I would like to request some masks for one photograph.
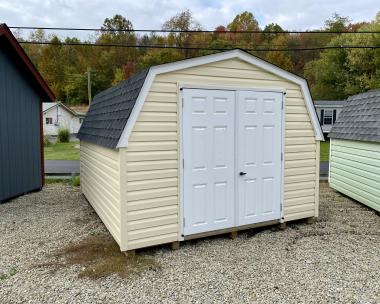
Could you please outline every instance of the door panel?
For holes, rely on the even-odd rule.
[[[247,173],[238,177],[237,188],[237,197],[238,221],[237,225],[246,225],[280,218],[281,186],[281,150],[282,140],[281,136],[282,132],[282,94],[274,92],[239,91],[237,97],[237,106],[238,116],[237,127],[238,131],[237,136],[237,153],[238,155],[237,164],[239,172]]]
[[[233,91],[190,89],[183,89],[182,137],[184,164],[183,183],[184,201],[183,208],[185,221],[184,230],[184,235],[188,235],[277,219],[281,218],[281,176],[282,164],[281,160],[282,142],[282,93],[250,91]],[[239,175],[240,171],[246,175]]]
[[[235,226],[235,208],[234,155],[235,139],[234,135],[235,125],[235,92],[231,91],[211,90],[183,89],[183,146],[184,168],[184,215],[185,219],[184,234],[187,235],[231,227]]]

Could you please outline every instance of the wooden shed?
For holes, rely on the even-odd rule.
[[[233,50],[225,52],[152,67],[101,93],[95,97],[79,132],[81,143],[81,183],[82,191],[119,244],[122,251],[265,225],[318,216],[319,166],[319,145],[323,136],[306,81],[304,79],[240,50]]]
[[[349,97],[337,121],[329,135],[330,139],[330,165],[329,182],[331,187],[344,194],[380,212],[380,90],[373,90],[364,93]]]
[[[42,102],[55,100],[54,95],[49,88],[11,32],[5,24],[0,24],[0,31],[0,203],[24,193],[42,188],[44,176],[42,126]]]

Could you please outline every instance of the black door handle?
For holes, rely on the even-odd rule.
[[[248,173],[244,172],[240,172],[239,175],[242,176],[246,175]]]

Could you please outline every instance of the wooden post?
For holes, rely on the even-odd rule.
[[[233,231],[229,233],[229,238],[233,240],[234,239],[236,239],[238,235],[238,231]]]
[[[180,242],[178,241],[174,241],[176,242],[172,242],[171,245],[171,249],[174,250],[179,250],[180,244]]]
[[[287,222],[284,222],[279,224],[279,229],[281,230],[285,230],[287,226],[286,223]]]
[[[136,251],[134,250],[127,250],[129,251],[125,251],[123,252],[125,256],[129,258],[130,257],[134,257],[136,255]]]
[[[314,224],[316,222],[316,218],[314,217],[310,217],[306,219],[306,223],[309,224]]]
[[[92,98],[91,87],[91,70],[89,67],[87,70],[87,78],[88,82],[87,80],[88,88],[88,104],[91,105]]]

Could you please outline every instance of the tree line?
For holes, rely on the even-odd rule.
[[[302,51],[282,51],[286,49],[351,45],[355,46],[372,45],[380,45],[380,33],[359,33],[365,31],[380,31],[380,12],[373,21],[352,24],[350,18],[334,14],[324,23],[324,27],[318,30],[325,33],[288,33],[279,25],[273,22],[261,29],[253,13],[245,11],[239,14],[228,24],[217,26],[212,32],[185,32],[203,30],[202,25],[195,20],[191,12],[187,10],[179,13],[168,20],[162,25],[162,29],[183,32],[155,33],[146,33],[134,32],[132,22],[119,14],[105,19],[100,31],[94,34],[91,39],[82,41],[76,37],[59,38],[57,34],[48,34],[42,29],[34,30],[26,40],[36,42],[54,42],[50,45],[34,44],[22,44],[25,50],[41,73],[60,101],[71,105],[87,103],[87,72],[91,72],[91,86],[93,95],[127,78],[132,74],[150,66],[217,52],[208,49],[229,49],[236,48],[247,49],[270,48],[276,51],[249,51],[254,55],[307,79],[314,99],[341,99],[353,94],[380,87],[380,49],[337,49]],[[99,44],[124,44],[142,46],[158,45],[179,47],[184,49],[168,48],[150,48],[138,47],[124,48],[108,46],[97,47],[86,45],[64,45],[64,43],[79,43],[88,42]],[[254,33],[233,33],[237,31],[254,31]],[[335,32],[349,32],[342,35]],[[19,41],[24,40],[19,33]],[[201,50],[191,48],[205,48]]]

